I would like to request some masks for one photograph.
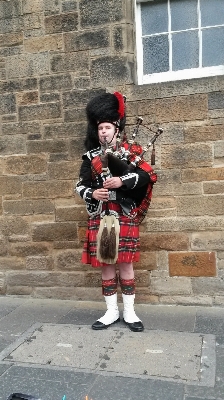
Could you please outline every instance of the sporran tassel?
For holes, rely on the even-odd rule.
[[[100,222],[100,225],[97,237],[97,259],[101,262],[112,264],[116,262],[118,255],[119,235],[120,231],[120,227],[118,219],[113,215],[104,215]]]
[[[120,226],[118,220],[115,216],[112,216],[113,220],[112,225],[110,232],[109,249],[109,256],[111,259],[116,261],[116,260],[118,256],[119,237],[120,230]]]

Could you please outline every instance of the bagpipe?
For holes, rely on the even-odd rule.
[[[121,176],[135,171],[137,167],[138,167],[149,174],[151,182],[146,185],[144,195],[139,205],[137,210],[130,210],[129,218],[136,218],[137,212],[139,213],[138,220],[139,224],[144,218],[151,201],[153,183],[156,182],[156,175],[151,167],[144,159],[145,153],[153,146],[151,157],[151,165],[155,165],[155,143],[158,137],[163,133],[163,129],[159,127],[156,132],[145,126],[144,127],[155,135],[150,139],[146,145],[142,147],[136,140],[140,126],[144,120],[139,116],[131,138],[129,141],[125,132],[123,138],[117,137],[116,146],[111,146],[107,143],[106,139],[102,146],[102,153],[100,157],[102,165],[102,170],[103,180],[105,180],[109,177],[114,176]],[[100,262],[111,264],[115,263],[118,255],[119,237],[120,230],[118,213],[113,210],[110,210],[108,204],[105,202],[105,209],[101,214],[100,226],[97,237],[97,257]],[[125,202],[129,202],[127,198]]]

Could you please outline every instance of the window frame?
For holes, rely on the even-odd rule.
[[[200,78],[212,76],[224,75],[224,65],[215,66],[209,67],[204,67],[200,66],[197,68],[187,69],[175,71],[171,71],[159,73],[150,74],[146,75],[143,74],[143,52],[142,35],[141,12],[141,3],[148,2],[152,2],[155,0],[135,0],[135,8],[136,36],[136,49],[137,71],[137,80],[139,85],[154,83],[166,82],[169,81],[184,80],[196,78]],[[202,40],[201,35],[201,29],[200,24],[198,28],[200,37],[199,46],[199,60],[201,56],[201,44]],[[171,0],[167,0],[168,4]],[[169,49],[169,57],[171,55]]]

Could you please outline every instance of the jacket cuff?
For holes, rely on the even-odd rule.
[[[122,187],[122,189],[132,189],[137,185],[139,178],[138,174],[134,173],[127,173],[129,174],[120,177],[121,180],[123,184]]]

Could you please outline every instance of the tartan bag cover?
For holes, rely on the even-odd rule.
[[[151,202],[153,186],[157,179],[157,175],[154,171],[152,167],[142,158],[138,163],[138,167],[150,175],[150,181],[147,187],[146,195],[142,200],[140,204],[136,208],[132,210],[132,214],[135,215],[134,219],[136,223],[141,223],[146,215]],[[92,174],[93,178],[98,174],[102,174],[102,163],[100,157],[96,156],[91,160],[92,168]],[[131,154],[130,158],[130,162],[134,162],[136,157],[142,153],[142,147],[136,144],[132,144],[130,150]],[[125,149],[128,145],[124,142],[123,146]]]

